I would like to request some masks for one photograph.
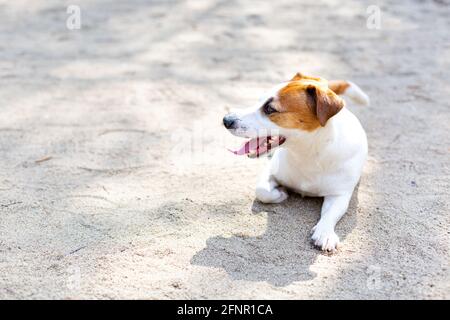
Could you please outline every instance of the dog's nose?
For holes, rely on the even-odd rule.
[[[226,115],[223,119],[223,123],[226,128],[229,129],[233,127],[235,123],[236,119],[234,116],[230,115]]]

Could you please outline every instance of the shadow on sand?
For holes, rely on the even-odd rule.
[[[285,286],[297,281],[306,281],[315,278],[316,274],[309,269],[321,252],[313,247],[310,241],[310,231],[319,218],[322,198],[304,198],[291,192],[289,200],[282,204],[266,205],[254,200],[252,207],[252,213],[258,213],[263,212],[267,213],[267,227],[264,233],[255,237],[249,237],[236,234],[228,238],[218,236],[209,238],[206,243],[206,247],[194,255],[191,260],[191,264],[210,267],[223,268],[233,280],[260,281],[265,281],[276,286]],[[356,225],[357,197],[358,189],[356,187],[347,213],[338,225],[336,230],[342,242]]]

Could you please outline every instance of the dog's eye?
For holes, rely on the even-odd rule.
[[[269,115],[276,112],[278,111],[271,106],[271,102],[273,101],[273,98],[269,99],[263,106],[263,112],[267,115]]]
[[[265,105],[267,106],[264,106],[264,113],[268,115],[274,113],[278,111],[269,105]]]

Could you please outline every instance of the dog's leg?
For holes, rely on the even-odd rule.
[[[312,230],[312,240],[316,246],[320,247],[323,251],[332,251],[334,252],[339,244],[339,239],[334,230],[335,226],[337,223],[345,213],[348,207],[352,194],[352,192],[343,195],[333,196],[325,196],[321,211],[321,217],[319,221]]]
[[[262,174],[256,188],[256,198],[260,201],[264,203],[280,203],[288,198],[288,194],[286,190],[282,187],[278,185],[273,176],[270,169],[271,163],[269,166]]]

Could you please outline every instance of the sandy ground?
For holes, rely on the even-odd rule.
[[[0,1],[0,282],[0,298],[15,299],[221,298],[328,299],[357,298],[450,298],[449,165],[450,50],[448,38],[450,7],[447,1],[345,1],[262,1],[69,1],[81,7],[82,29],[67,30],[65,1]],[[309,232],[318,219],[322,199],[293,196],[284,204],[263,205],[254,200],[254,184],[266,159],[253,160],[233,156],[224,149],[241,143],[222,128],[221,119],[228,108],[252,105],[264,90],[291,77],[297,70],[330,79],[341,78],[356,81],[373,99],[370,107],[347,106],[359,117],[368,134],[370,156],[348,212],[336,228],[344,247],[332,257],[316,250],[309,242]],[[381,8],[381,30],[366,28],[366,7],[376,3]]]

